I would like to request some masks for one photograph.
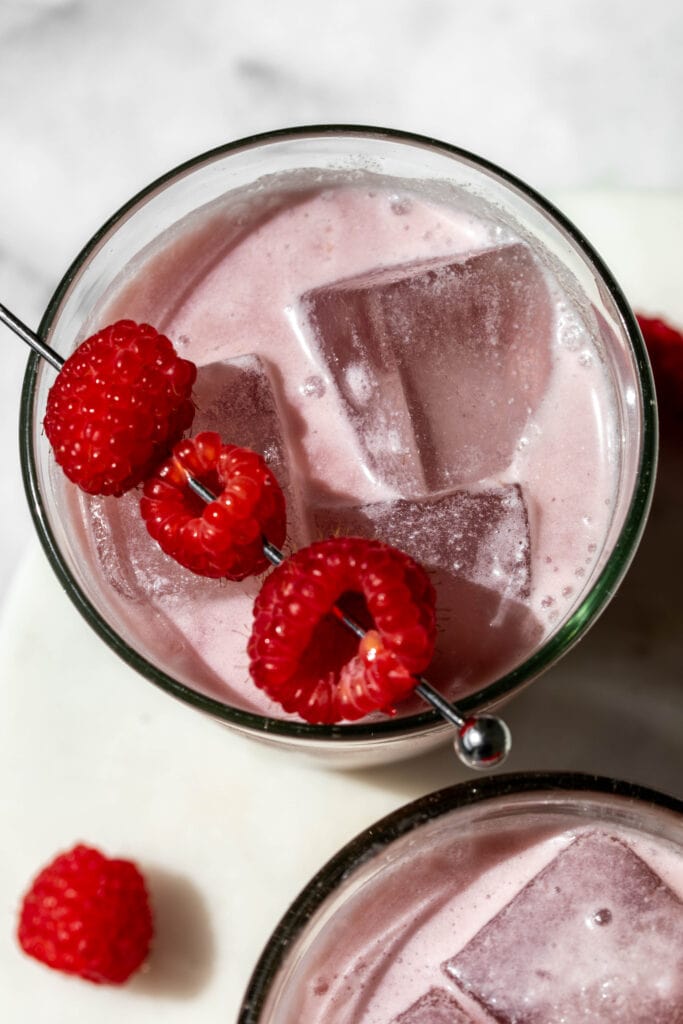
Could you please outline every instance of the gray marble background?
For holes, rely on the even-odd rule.
[[[323,4],[309,0],[191,0],[0,0],[0,300],[34,326],[64,269],[93,231],[131,194],[170,167],[196,153],[240,136],[289,124],[355,122],[405,128],[448,140],[500,163],[549,195],[568,188],[671,190],[683,188],[683,17],[680,0],[476,0],[348,0]],[[0,604],[31,534],[18,470],[15,437],[20,386],[26,355],[3,328],[0,385],[0,434],[3,446],[0,481]]]

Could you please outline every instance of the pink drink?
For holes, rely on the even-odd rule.
[[[406,551],[426,566],[438,590],[438,645],[428,676],[468,714],[500,701],[552,664],[587,630],[616,588],[635,550],[650,502],[655,436],[651,380],[633,316],[614,281],[586,241],[537,195],[479,159],[418,137],[370,129],[296,129],[252,139],[198,158],[142,192],[93,239],[64,278],[42,324],[50,343],[64,356],[84,337],[120,316],[146,320],[171,336],[181,353],[198,362],[196,430],[217,429],[227,441],[261,450],[285,489],[290,513],[286,552],[331,533],[376,536]],[[239,584],[202,580],[173,564],[147,539],[132,495],[118,502],[84,499],[57,470],[40,427],[52,370],[31,364],[25,391],[22,452],[31,503],[40,537],[66,590],[101,637],[134,668],[170,693],[253,736],[311,752],[339,765],[372,763],[419,752],[441,740],[445,724],[419,700],[404,701],[397,721],[377,715],[354,725],[310,726],[286,715],[251,684],[245,652],[258,578]]]
[[[612,382],[602,361],[596,323],[563,292],[551,263],[491,220],[458,205],[423,198],[413,185],[351,177],[327,186],[285,178],[252,195],[230,194],[171,229],[117,279],[83,325],[84,335],[122,316],[148,321],[170,336],[183,356],[198,363],[195,432],[205,428],[264,454],[288,495],[290,551],[336,532],[376,536],[412,554],[431,572],[438,591],[440,638],[430,678],[454,699],[480,688],[520,664],[566,617],[601,564],[613,511],[617,466],[613,453],[616,425]],[[158,551],[139,520],[137,492],[118,500],[85,497],[64,484],[64,497],[80,522],[83,553],[117,628],[131,645],[160,660],[174,676],[230,704],[276,717],[286,716],[248,680],[246,645],[258,580],[237,584],[197,579]]]
[[[482,802],[447,813],[423,800],[418,828],[382,849],[397,820],[410,817],[410,806],[380,824],[331,863],[303,895],[275,934],[253,978],[239,1024],[523,1024],[655,1024],[679,1024],[683,1019],[683,840],[680,819],[615,796],[548,794],[477,799]],[[439,816],[424,825],[424,815]]]

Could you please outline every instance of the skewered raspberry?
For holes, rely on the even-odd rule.
[[[279,484],[260,455],[248,449],[222,443],[219,435],[213,432],[204,432],[178,443],[172,455],[145,484],[140,506],[148,531],[166,553],[188,569],[202,576],[240,580],[250,575],[263,572],[269,565],[263,551],[263,537],[279,548],[283,542],[286,532],[285,499]],[[192,491],[188,483],[188,474],[207,487],[217,498],[207,504]]]
[[[251,674],[255,684],[289,711],[314,724],[359,719],[372,711],[389,709],[412,692],[416,682],[414,675],[423,671],[432,659],[436,635],[434,590],[424,570],[407,555],[381,542],[355,538],[339,538],[322,541],[301,550],[281,564],[266,579],[254,607],[254,623],[248,647]],[[339,620],[340,612],[348,615],[368,631],[360,641]]]
[[[71,480],[88,493],[119,496],[145,479],[192,423],[194,412],[191,393],[196,376],[196,365],[177,356],[170,340],[149,325],[122,319],[84,341],[65,362],[48,395],[44,427],[58,463]]]

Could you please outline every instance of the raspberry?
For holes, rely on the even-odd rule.
[[[48,395],[44,427],[58,463],[70,479],[88,493],[118,496],[140,483],[168,453],[173,445],[191,425],[194,415],[191,392],[196,376],[196,367],[192,362],[179,358],[169,340],[149,325],[122,319],[84,341],[66,361]]]
[[[38,874],[23,901],[18,928],[19,943],[26,953],[54,969],[79,976],[94,983],[123,983],[146,960],[153,932],[152,919],[144,880],[134,864],[125,860],[107,858],[95,849],[78,844],[71,851],[61,854]]]
[[[683,334],[659,318],[649,318],[637,313],[637,318],[650,356],[657,392],[660,414],[663,422],[670,421],[672,425],[677,422],[679,426],[683,425]]]
[[[204,432],[178,443],[172,455],[145,484],[140,508],[149,533],[159,544],[164,552],[198,575],[236,580],[264,571],[270,565],[263,552],[264,536],[278,547],[283,543],[286,531],[285,499],[279,484],[260,455],[255,452],[229,444],[223,445],[218,433]],[[207,504],[190,489],[187,480],[188,473],[217,496],[216,500]]]
[[[318,542],[299,551],[275,569],[265,581],[254,606],[254,623],[248,646],[251,674],[255,684],[289,711],[312,723],[331,723],[342,720],[356,720],[375,710],[392,710],[392,704],[409,696],[415,685],[414,674],[422,672],[430,662],[435,644],[435,592],[424,570],[407,555],[379,541],[354,538],[337,538]],[[361,641],[338,621],[335,605],[368,631]]]

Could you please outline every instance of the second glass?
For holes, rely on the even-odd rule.
[[[320,870],[290,907],[269,940],[250,980],[238,1024],[491,1024],[650,1024],[683,1021],[681,946],[683,939],[683,804],[671,797],[612,779],[576,774],[528,774],[493,777],[444,789],[406,805],[360,834]]]

